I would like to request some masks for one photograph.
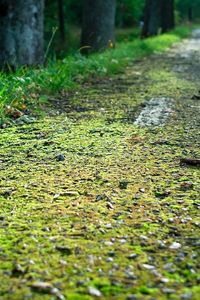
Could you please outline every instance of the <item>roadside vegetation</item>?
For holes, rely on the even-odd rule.
[[[121,72],[132,61],[139,59],[144,56],[157,52],[161,52],[165,50],[173,44],[178,42],[189,35],[191,29],[186,26],[182,26],[167,34],[142,40],[140,38],[130,37],[131,41],[121,42],[117,43],[115,49],[109,49],[105,52],[91,55],[88,57],[81,55],[79,51],[64,58],[59,60],[51,58],[44,67],[32,68],[28,68],[24,67],[19,69],[14,73],[6,74],[0,72],[0,124],[4,126],[14,121],[20,117],[31,113],[32,116],[41,114],[45,104],[48,102],[48,98],[56,95],[64,91],[69,91],[76,90],[79,85],[95,77],[104,77]],[[123,35],[121,30],[119,37],[120,41],[130,36]]]

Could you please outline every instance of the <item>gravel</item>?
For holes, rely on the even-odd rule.
[[[158,98],[153,98],[146,102],[146,106],[145,107],[141,112],[135,121],[134,124],[140,126],[140,127],[151,126],[155,127],[156,126],[161,126],[165,124],[168,118],[173,111],[172,109],[173,103],[173,99],[162,97]]]

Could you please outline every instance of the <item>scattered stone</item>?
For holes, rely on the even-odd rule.
[[[88,261],[90,265],[93,265],[95,263],[96,257],[94,255],[90,254],[89,256],[88,254]]]
[[[136,280],[137,278],[137,277],[134,273],[134,272],[130,270],[126,270],[125,273],[126,278],[130,280]]]
[[[154,270],[155,268],[155,266],[147,264],[144,264],[142,265],[145,269],[150,270]]]
[[[186,218],[183,218],[180,220],[182,224],[183,222],[184,224],[190,221],[192,221],[192,218],[190,217],[184,217]]]
[[[200,228],[200,222],[194,222],[193,225]]]
[[[37,281],[30,285],[31,288],[38,291],[39,292],[44,293],[48,293],[52,294],[53,289],[54,289],[53,285],[47,282]]]
[[[193,298],[193,294],[190,292],[186,293],[185,293],[181,295],[181,299],[184,300],[189,300]]]
[[[113,244],[113,242],[109,241],[105,241],[104,244],[106,246],[112,246]]]
[[[59,161],[64,161],[65,160],[65,156],[62,154],[60,154],[56,156],[56,160]]]
[[[12,272],[13,277],[14,276],[18,276],[22,275],[26,273],[26,269],[24,268],[19,264],[14,264]]]
[[[108,209],[112,209],[110,210],[114,209],[114,207],[111,202],[107,202],[107,205],[106,205]]]
[[[180,190],[185,191],[186,191],[193,188],[194,186],[193,182],[183,182],[182,184],[181,182],[180,189]]]
[[[174,223],[175,219],[174,221],[174,218],[169,218],[168,221],[170,223]]]
[[[119,183],[119,188],[122,189],[127,189],[129,182],[126,180],[121,180]]]
[[[50,232],[51,231],[49,227],[44,227],[43,229],[42,227],[42,231],[46,232]]]
[[[104,194],[100,194],[96,196],[96,201],[107,200],[109,200],[109,198]]]
[[[157,241],[158,247],[160,249],[165,249],[166,247],[166,243],[164,241],[160,240]]]
[[[108,257],[106,260],[106,262],[113,262],[113,258],[112,257]]]
[[[97,288],[90,286],[88,288],[88,292],[91,296],[100,297],[102,296],[101,290],[100,292]]]
[[[134,253],[130,254],[127,258],[130,260],[133,260],[137,258],[138,256],[138,254]]]
[[[31,265],[35,265],[35,262],[31,259],[27,261],[29,262],[28,263]]]
[[[82,249],[80,247],[76,246],[74,250],[75,255],[80,255],[82,253]]]
[[[15,120],[15,124],[16,123],[19,125],[27,124],[31,124],[31,123],[35,122],[35,118],[31,117],[27,115],[23,115],[21,116]]]
[[[86,283],[86,281],[82,280],[80,280],[76,282],[76,286],[79,287],[84,286]]]
[[[60,261],[59,261],[62,266],[67,266],[67,262],[66,261],[61,259]]]
[[[69,247],[65,246],[59,246],[59,245],[55,247],[55,249],[61,252],[66,255],[71,255],[72,253],[72,251]]]
[[[75,191],[72,191],[69,190],[65,191],[63,194],[62,192],[62,196],[65,196],[76,197],[80,195],[79,192]]]
[[[159,280],[161,283],[168,283],[169,281],[169,279],[164,277],[160,277]]]
[[[107,253],[109,257],[115,257],[116,253],[114,251],[110,251]]]
[[[162,292],[166,294],[172,294],[177,292],[173,289],[168,288],[164,288],[163,287]]]
[[[195,94],[190,98],[193,100],[200,100],[200,95]]]
[[[170,250],[176,250],[180,248],[181,248],[182,245],[181,244],[177,242],[173,242],[169,247]]]
[[[163,199],[167,197],[171,194],[171,191],[170,190],[167,190],[163,191],[157,191],[155,192],[155,196],[158,198]]]
[[[140,239],[146,241],[150,240],[149,239],[148,237],[144,235],[140,235]]]
[[[153,98],[147,102],[144,104],[146,104],[144,108],[134,123],[134,124],[142,127],[147,126],[160,126],[166,123],[167,119],[172,112],[172,106],[173,100],[169,98],[161,97],[159,98]]]
[[[122,244],[128,243],[126,242],[128,241],[124,238],[123,238],[118,241]]]
[[[128,295],[126,299],[127,300],[137,300],[138,299],[137,295]]]
[[[174,264],[172,263],[168,263],[164,265],[163,268],[165,270],[169,272],[170,273],[174,273],[175,271]]]
[[[113,227],[111,223],[109,223],[105,225],[105,228],[108,229],[113,229]]]

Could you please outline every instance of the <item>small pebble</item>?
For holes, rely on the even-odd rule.
[[[169,246],[170,251],[171,250],[176,250],[180,248],[181,248],[182,245],[180,243],[174,242]]]
[[[112,246],[113,244],[114,243],[110,241],[106,241],[105,240],[104,245],[108,246]]]
[[[163,287],[162,292],[166,294],[172,294],[177,292],[173,289],[168,288],[164,288]]]
[[[143,264],[143,267],[148,270],[154,270],[155,268],[155,266],[147,264]]]
[[[32,288],[40,292],[47,293],[52,293],[52,291],[54,287],[52,286],[53,285],[47,282],[43,282],[39,281],[37,282],[33,282],[35,283],[31,284],[31,288]]]
[[[69,247],[65,246],[59,246],[59,245],[55,247],[55,249],[61,252],[66,255],[71,255],[72,253],[72,251]]]
[[[105,225],[105,228],[108,229],[112,229],[113,228],[111,223],[109,223]]]
[[[140,239],[143,240],[148,241],[148,237],[144,235],[140,235]]]
[[[106,205],[108,209],[114,209],[114,207],[111,202],[107,202],[107,205]]]
[[[62,154],[60,154],[56,156],[56,160],[59,161],[64,161],[65,160],[65,156]]]
[[[138,256],[138,254],[134,253],[130,254],[127,258],[130,260],[133,260],[137,258]]]
[[[167,278],[162,277],[158,280],[162,283],[168,283],[169,281],[169,279]]]
[[[135,295],[128,295],[126,299],[127,300],[137,300],[139,298]]]
[[[127,240],[125,239],[121,239],[118,241],[122,244],[128,243],[127,242]]]
[[[102,296],[102,294],[99,290],[94,287],[89,286],[88,288],[88,292],[91,296],[100,297]]]
[[[106,260],[106,262],[113,262],[113,258],[112,257],[108,257]]]
[[[163,241],[159,240],[157,242],[159,249],[163,249],[166,248],[166,245]]]
[[[189,300],[193,298],[193,294],[189,292],[188,293],[182,294],[181,297],[182,300]]]
[[[119,182],[119,188],[122,189],[127,189],[128,183],[130,183],[126,180],[123,180]]]

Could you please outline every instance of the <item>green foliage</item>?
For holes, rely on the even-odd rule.
[[[18,117],[18,111],[29,108],[34,111],[44,106],[44,99],[47,99],[47,96],[54,95],[64,90],[68,91],[76,88],[81,83],[88,80],[92,77],[103,77],[120,72],[130,62],[141,57],[158,51],[162,51],[174,43],[179,41],[181,37],[185,37],[185,35],[189,33],[189,28],[181,27],[172,33],[144,40],[136,39],[130,42],[124,43],[118,43],[115,49],[106,51],[100,54],[95,54],[88,57],[85,57],[78,53],[67,57],[62,60],[49,60],[47,67],[38,69],[20,69],[14,74],[7,75],[3,73],[0,73],[0,105],[1,123],[4,123],[4,116],[14,115],[14,117]],[[12,109],[10,110],[10,105]]]
[[[138,23],[143,14],[144,0],[124,0],[120,1],[118,0],[117,2],[116,21],[117,26],[121,27],[125,27],[132,26],[136,23]]]
[[[176,0],[176,6],[177,10],[179,13],[182,19],[188,19],[189,11],[190,8],[191,10],[193,19],[199,19],[200,15],[200,0]]]

